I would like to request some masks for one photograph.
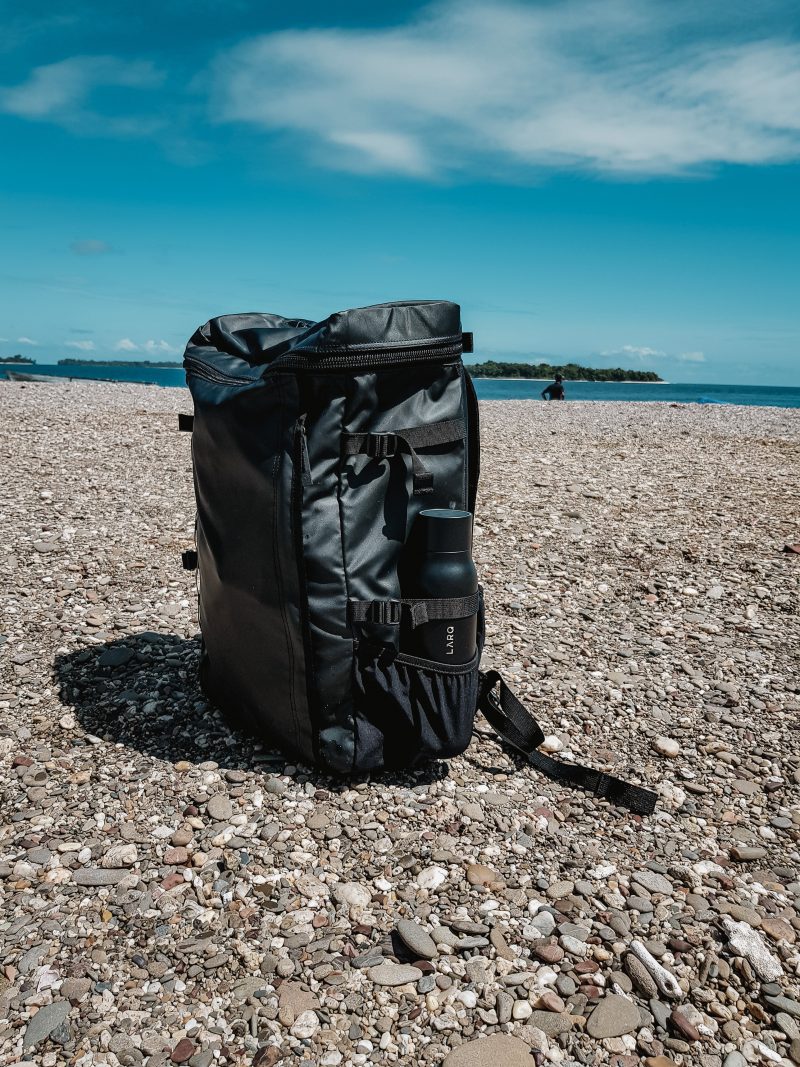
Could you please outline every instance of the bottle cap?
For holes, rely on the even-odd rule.
[[[448,509],[428,509],[420,512],[418,520],[422,527],[422,534],[426,552],[453,553],[471,552],[472,544],[472,514],[467,511]]]

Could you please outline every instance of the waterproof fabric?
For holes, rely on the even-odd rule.
[[[472,664],[451,667],[407,657],[400,650],[403,612],[399,606],[369,614],[378,621],[353,623],[350,601],[395,605],[401,599],[404,568],[414,567],[414,520],[423,507],[474,509],[479,467],[477,405],[463,362],[459,306],[442,300],[385,304],[338,313],[321,322],[254,313],[225,316],[206,323],[191,338],[183,358],[195,409],[193,442],[201,627],[204,641],[203,684],[210,697],[235,722],[302,759],[340,773],[407,765],[464,751],[470,740],[479,684],[479,652]]]

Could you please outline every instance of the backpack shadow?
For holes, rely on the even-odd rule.
[[[431,783],[448,775],[447,763],[433,762],[409,771],[391,771],[340,778],[300,763],[267,742],[237,729],[212,705],[200,687],[198,671],[202,649],[200,635],[188,639],[174,634],[142,632],[56,656],[54,666],[60,701],[71,709],[87,734],[130,748],[147,756],[172,763],[214,761],[223,769],[239,769],[252,772],[282,773],[289,763],[298,767],[298,777],[332,792],[344,791],[359,781],[379,781],[385,785],[416,786]]]

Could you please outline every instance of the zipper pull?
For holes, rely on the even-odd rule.
[[[301,476],[301,481],[304,486],[312,484],[311,467],[307,441],[306,428],[306,413],[298,418],[296,426],[296,432],[299,439],[299,457]]]

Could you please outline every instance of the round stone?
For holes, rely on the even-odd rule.
[[[417,875],[416,880],[418,886],[423,889],[434,890],[440,887],[447,879],[447,871],[443,868],[435,865],[424,869]]]
[[[505,882],[500,874],[491,868],[482,864],[470,864],[466,870],[467,881],[472,885],[477,885],[494,888],[501,888],[505,886]]]
[[[663,736],[658,736],[654,741],[653,746],[656,752],[665,757],[670,758],[676,758],[680,753],[680,745],[676,740]]]
[[[333,887],[332,893],[334,900],[338,903],[347,905],[350,909],[362,909],[367,907],[371,902],[371,893],[368,888],[358,883],[352,882],[348,883],[340,883]]]
[[[138,856],[136,847],[132,842],[113,846],[104,854],[101,860],[101,867],[105,869],[116,869],[129,867],[136,863]]]
[[[438,948],[428,932],[420,925],[412,920],[402,919],[397,923],[397,932],[404,943],[416,957],[429,960],[434,959],[438,954]]]
[[[533,1061],[530,1046],[513,1036],[504,1034],[494,1034],[462,1044],[449,1053],[443,1062],[442,1067],[505,1067],[532,1067]]]
[[[209,800],[207,804],[207,810],[208,814],[214,821],[221,822],[230,819],[233,811],[232,804],[229,798],[223,794],[215,794]]]
[[[299,1039],[307,1039],[312,1037],[320,1028],[320,1021],[315,1011],[307,1010],[300,1014],[290,1028],[290,1033],[295,1037]]]
[[[630,1033],[641,1025],[641,1017],[637,1005],[626,997],[615,994],[610,994],[602,998],[588,1020],[586,1029],[590,1036],[599,1039],[617,1037]]]
[[[415,966],[394,964],[386,962],[369,969],[367,973],[369,979],[378,985],[392,987],[416,982],[423,977],[423,972]]]

